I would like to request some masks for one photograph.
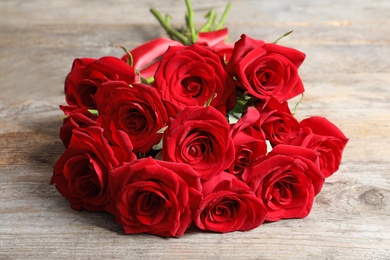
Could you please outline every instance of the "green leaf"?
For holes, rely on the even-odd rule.
[[[236,104],[235,106],[229,113],[236,118],[239,119],[241,118],[243,113],[252,102],[252,96],[250,95],[246,92],[245,92],[240,95],[241,94],[239,94],[236,100]]]

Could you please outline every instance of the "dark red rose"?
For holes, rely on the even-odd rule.
[[[171,46],[162,58],[160,65],[155,74],[155,86],[161,90],[163,98],[181,107],[194,106],[202,106],[213,97],[210,105],[217,108],[224,114],[234,106],[235,90],[235,84],[233,80],[227,73],[221,57],[217,54],[207,47],[196,44],[189,46]]]
[[[134,152],[144,154],[150,151],[154,144],[158,144],[163,136],[156,132],[168,124],[168,115],[167,110],[162,101],[158,90],[150,86],[142,84],[133,84],[130,86],[124,82],[118,81],[103,83],[96,94],[96,102],[99,113],[98,121],[106,131],[110,141],[111,132],[118,130],[122,130],[127,133],[133,145]]]
[[[156,160],[148,157],[119,167],[113,170],[110,177],[110,187],[116,206],[116,221],[121,224],[126,234],[147,233],[163,236],[182,236],[192,222],[195,211],[202,197],[201,190],[202,189],[199,176],[192,168],[187,165]]]
[[[314,198],[320,191],[324,182],[324,179],[318,166],[318,155],[315,151],[302,147],[286,145],[277,145],[267,156],[266,158],[248,169],[243,176],[244,181],[254,190],[257,196],[262,199],[267,211],[266,221],[275,221],[288,218],[303,218],[307,216],[311,210]]]
[[[200,204],[195,217],[195,223],[201,230],[209,230],[217,232],[247,231],[257,227],[264,222],[266,214],[266,210],[261,200],[251,191],[249,186],[232,175],[226,172],[221,172],[202,184],[204,197]]]
[[[76,106],[60,106],[60,108],[64,113],[66,117],[64,118],[62,127],[60,129],[60,137],[65,147],[68,147],[71,139],[73,129],[84,128],[91,126],[96,126],[97,124],[96,120],[97,116],[90,113],[87,108],[80,108]]]
[[[108,81],[117,80],[124,81],[129,84],[134,82],[135,78],[135,74],[134,69],[125,62],[115,57],[107,56],[99,59],[87,58],[83,58],[75,59],[73,63],[72,69],[65,79],[65,92],[66,100],[69,105],[94,109],[96,108],[95,98],[95,94],[101,84]]]
[[[234,45],[232,44],[226,44],[225,41],[227,39],[228,35],[228,28],[224,28],[216,31],[206,32],[199,32],[197,42],[198,44],[205,45],[209,47],[221,56],[225,62],[228,62],[232,54]]]
[[[297,135],[300,128],[299,123],[292,114],[288,106],[287,102],[280,103],[275,99],[271,98],[269,101],[264,104],[260,103],[255,105],[260,113],[260,117],[259,122],[255,124],[255,128],[263,132],[266,138],[273,146],[284,143],[287,138],[293,135]]]
[[[187,107],[172,118],[170,119],[169,126],[165,131],[163,137],[163,142],[162,155],[164,160],[169,161],[188,164],[199,173],[202,179],[207,179],[218,173],[222,170],[226,169],[230,166],[234,159],[234,145],[229,132],[229,125],[224,115],[212,107]]]
[[[228,169],[229,172],[233,174],[239,179],[241,180],[241,176],[248,167],[254,162],[258,160],[262,157],[266,155],[267,151],[267,146],[264,137],[261,132],[254,129],[252,125],[259,120],[260,116],[259,112],[255,108],[251,107],[247,109],[247,113],[240,118],[237,123],[231,125],[231,136],[232,136],[235,148],[235,159],[231,166]]]
[[[304,88],[301,80],[298,74],[297,70],[305,59],[305,54],[297,50],[275,44],[266,43],[261,40],[256,40],[249,37],[244,34],[239,41],[235,42],[234,50],[227,66],[228,71],[237,79],[241,87],[245,89],[250,94],[262,100],[267,100],[271,97],[276,98],[279,102],[283,102],[304,92]]]
[[[343,151],[348,141],[344,134],[332,123],[323,117],[315,116],[302,120],[300,124],[301,128],[298,136],[290,138],[285,142],[287,144],[309,148],[319,153],[319,157],[320,169],[325,179],[338,170],[341,160]]]
[[[108,205],[110,201],[110,197],[108,189],[108,173],[115,167],[121,164],[123,160],[129,161],[136,160],[131,150],[131,143],[129,139],[123,139],[120,144],[116,145],[115,152],[103,135],[103,129],[95,126],[84,128],[74,129],[69,146],[55,164],[52,178],[50,184],[56,184],[56,188],[63,196],[69,200],[73,209],[80,210],[85,209],[93,211],[97,211],[104,210]],[[122,149],[120,154],[119,147]]]
[[[153,40],[152,40],[141,45],[130,51],[133,59],[133,67],[139,71],[142,77],[146,78],[153,77],[159,64],[162,56],[167,50],[169,46],[183,46],[183,44],[177,41],[166,38],[158,38]],[[129,62],[129,57],[127,54],[122,57],[122,60]],[[138,83],[139,77],[137,74],[136,79]]]

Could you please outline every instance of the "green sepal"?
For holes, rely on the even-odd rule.
[[[289,35],[294,31],[292,30],[288,32],[283,35],[274,41],[273,43],[276,44],[283,38]]]
[[[124,50],[128,56],[129,58],[127,63],[132,67],[133,67],[134,61],[132,54],[124,47],[122,46],[119,47]]]
[[[147,85],[150,85],[149,79],[144,78],[141,74],[140,71],[136,70],[136,74],[140,77],[140,83]],[[154,81],[154,77],[153,79],[152,83]]]
[[[211,94],[211,96],[206,102],[204,105],[206,107],[210,105],[213,100],[217,95],[215,92],[212,96]]]
[[[291,112],[293,116],[296,114],[297,109],[299,105],[303,99],[304,98],[304,94],[302,92],[301,97],[298,102],[297,102],[292,110],[292,112]]]
[[[92,115],[99,116],[98,110],[94,109],[88,109],[88,112],[92,114]]]
[[[153,145],[152,148],[153,150],[158,151],[158,150],[162,150],[163,144],[163,140],[162,137],[158,144]]]
[[[164,127],[160,129],[155,133],[159,134],[163,134],[168,127],[169,126],[164,126]]]

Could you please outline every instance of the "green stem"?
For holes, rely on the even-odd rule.
[[[167,32],[170,36],[171,35],[181,42],[186,45],[189,43],[187,38],[182,34],[176,30],[171,27],[170,24],[166,23],[166,21],[158,11],[153,8],[150,9],[150,10],[153,15],[154,15],[161,25]],[[168,17],[168,21],[170,20]]]
[[[190,0],[185,0],[187,8],[188,11],[186,16],[187,20],[187,23],[190,34],[191,43],[195,43],[197,40],[197,34],[194,22],[194,12],[192,8],[192,6]]]
[[[172,26],[170,25],[171,19],[172,17],[168,14],[165,15],[165,19],[164,23],[168,26]],[[171,33],[167,31],[168,36],[172,39],[175,39],[175,36],[171,34]]]
[[[214,9],[211,9],[208,14],[204,17],[208,18],[207,22],[204,25],[200,30],[200,32],[208,32],[212,30],[210,29],[214,26],[216,17],[216,13]]]
[[[231,8],[231,3],[228,3],[216,27],[215,26],[215,30],[217,30],[222,29],[226,20],[228,14]]]

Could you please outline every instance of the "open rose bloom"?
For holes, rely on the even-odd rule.
[[[235,44],[226,44],[227,28],[208,32],[199,32],[194,42],[181,42],[175,39],[158,38],[137,47],[122,57],[80,58],[75,60],[65,82],[65,96],[68,106],[60,106],[66,116],[59,133],[66,149],[55,165],[51,181],[75,210],[105,211],[113,215],[126,234],[148,233],[160,236],[182,236],[189,227],[216,232],[247,231],[258,227],[265,221],[271,222],[291,218],[304,218],[310,213],[316,196],[321,190],[325,180],[338,170],[344,148],[348,140],[338,127],[325,118],[317,116],[299,120],[290,109],[289,100],[303,93],[304,87],[298,71],[306,56],[297,50],[243,35]]]

